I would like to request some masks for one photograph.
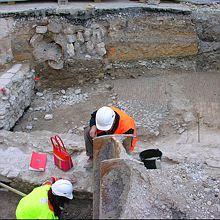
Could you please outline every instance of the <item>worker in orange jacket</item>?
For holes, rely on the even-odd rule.
[[[128,115],[126,113],[115,107],[108,107],[104,106],[99,109],[91,114],[90,125],[91,126],[86,127],[84,131],[84,136],[87,156],[89,156],[87,167],[91,167],[92,165],[93,153],[93,138],[97,136],[116,134],[133,134],[134,136],[127,151],[132,152],[134,149],[135,145],[137,141],[136,134],[136,127],[134,119]]]

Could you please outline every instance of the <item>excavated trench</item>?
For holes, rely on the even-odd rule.
[[[38,18],[34,11],[28,12],[18,12],[6,15],[2,14],[1,19],[7,30],[0,42],[6,42],[7,35],[11,36],[12,49],[8,53],[8,59],[17,63],[30,63],[31,68],[27,69],[20,66],[18,72],[22,70],[23,81],[19,82],[14,79],[12,89],[18,90],[16,100],[21,99],[22,112],[16,110],[11,120],[6,118],[2,127],[15,133],[20,132],[36,135],[32,132],[40,132],[49,131],[54,134],[71,134],[83,137],[83,127],[88,124],[91,112],[104,105],[114,105],[124,110],[136,119],[140,141],[133,155],[137,160],[141,150],[152,147],[156,148],[161,147],[165,154],[162,160],[162,165],[169,166],[179,164],[183,156],[171,158],[172,150],[167,147],[187,134],[186,143],[197,143],[198,137],[204,142],[211,137],[212,130],[218,135],[220,127],[220,107],[219,40],[219,31],[214,28],[217,24],[219,28],[218,12],[207,8],[207,12],[198,11],[163,7],[159,9],[153,8],[142,7],[100,10],[79,10],[75,15],[65,11],[60,13],[46,9],[38,13]],[[93,211],[91,192],[82,191],[76,191],[76,196],[73,200],[65,209],[62,218],[71,219],[91,219]],[[0,219],[14,218],[17,204],[21,197],[0,188]],[[20,189],[16,179],[19,175],[15,179],[8,177],[12,182],[8,184],[26,193],[31,191],[33,185],[28,185],[28,190],[22,182]],[[216,164],[210,164],[218,179],[219,167],[216,155]],[[179,212],[173,209],[173,219],[185,217]],[[205,155],[199,152],[199,160],[208,159]],[[8,70],[9,66],[5,62],[3,72]],[[19,97],[20,90],[27,91],[20,94],[25,100]],[[14,30],[10,26],[16,20]],[[202,133],[198,134],[198,125]],[[6,58],[1,57],[2,64]],[[19,119],[13,117],[19,114]],[[22,90],[19,83],[23,84]]]
[[[198,82],[203,84],[204,77],[207,83],[207,87],[196,84],[199,87],[194,87],[193,91],[199,89],[196,94],[206,94],[202,97],[202,101],[206,101],[217,100],[220,104],[220,97],[214,94],[220,94],[219,88],[220,80],[219,74],[215,72],[209,73],[208,77],[205,73],[167,73],[166,76],[162,75],[150,77],[141,76],[134,79],[108,79],[101,81],[95,85],[89,84],[84,87],[82,86],[73,87],[65,90],[67,97],[73,97],[77,89],[81,89],[81,93],[91,94],[87,100],[82,100],[78,97],[79,103],[69,106],[68,99],[62,100],[63,95],[60,88],[55,88],[49,90],[49,94],[52,92],[57,94],[58,98],[60,106],[46,113],[53,114],[53,119],[48,121],[44,119],[45,111],[31,111],[30,108],[42,107],[46,103],[42,96],[46,98],[48,94],[45,89],[41,90],[44,95],[39,97],[36,93],[29,108],[15,125],[12,132],[24,132],[31,133],[32,131],[49,130],[53,133],[71,133],[83,136],[82,126],[86,124],[89,119],[90,112],[103,104],[106,105],[111,103],[121,107],[131,114],[133,114],[137,121],[140,119],[138,127],[140,142],[138,146],[137,152],[135,152],[134,157],[139,160],[138,152],[147,147],[160,148],[160,143],[169,145],[169,140],[163,138],[173,138],[196,128],[196,116],[195,112],[186,114],[190,118],[192,115],[192,121],[188,122],[182,120],[176,112],[171,111],[171,103],[175,102],[181,98],[184,100],[186,93],[190,95],[192,87],[192,79],[196,78]],[[66,208],[62,218],[81,219],[92,219],[92,199],[84,198],[85,199],[74,199]],[[202,132],[201,139],[204,140],[207,127],[216,128],[219,124],[218,118],[219,110],[219,106],[211,107],[207,104],[202,106],[203,116],[201,127]],[[5,210],[0,217],[9,218],[13,218],[16,205],[20,198],[9,192],[0,191],[1,198],[4,198],[1,204],[0,210]],[[165,154],[162,160],[162,166],[172,166],[181,162],[174,160]],[[176,89],[164,96],[167,91],[168,83],[177,83]],[[183,77],[186,85],[180,96],[178,84],[183,81]],[[199,95],[198,97],[193,97],[192,102],[196,106],[201,105],[193,99],[200,99]],[[115,91],[117,91],[116,100],[112,99],[115,95]],[[175,119],[179,123],[171,124]],[[197,132],[193,136],[197,141]],[[91,89],[98,86],[98,91]],[[163,91],[158,91],[158,87],[159,89],[167,88]],[[130,87],[130,82],[133,82],[133,88]],[[140,118],[142,114],[147,118]],[[27,128],[32,124],[32,129]],[[33,119],[38,117],[38,121]],[[150,91],[147,94],[146,89]],[[174,115],[177,117],[173,120]],[[110,91],[109,87],[113,87]],[[111,92],[112,96],[108,96]],[[217,170],[212,171],[217,173]],[[187,125],[182,124],[187,123]]]
[[[74,199],[71,203],[65,206],[65,210],[62,214],[61,219],[92,219],[92,200],[84,199]],[[1,219],[14,219],[15,217],[15,213],[17,205],[21,198],[21,196],[17,195],[12,192],[8,192],[3,190],[0,190],[1,201],[0,208]]]

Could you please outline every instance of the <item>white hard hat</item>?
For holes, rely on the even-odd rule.
[[[106,131],[110,130],[114,122],[115,116],[115,114],[114,110],[113,110],[109,107],[104,106],[99,109],[98,110],[96,114],[96,125],[97,129],[102,131]]]
[[[70,181],[62,179],[58,180],[54,183],[52,184],[51,189],[52,187],[52,192],[54,195],[61,196],[65,197],[69,199],[73,199],[73,193],[72,195],[73,190],[73,186]]]

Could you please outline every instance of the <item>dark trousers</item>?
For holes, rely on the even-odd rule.
[[[94,156],[93,155],[93,141],[91,137],[90,136],[90,132],[89,134],[90,130],[90,126],[89,126],[85,128],[84,131],[84,137],[86,149],[86,155],[90,157]]]

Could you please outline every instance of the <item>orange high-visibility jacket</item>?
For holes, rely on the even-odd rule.
[[[116,112],[117,112],[120,117],[119,122],[119,123],[118,127],[114,133],[115,134],[122,134],[126,133],[129,129],[133,129],[134,131],[134,136],[135,136],[132,141],[131,148],[130,146],[130,151],[133,151],[136,143],[139,140],[136,137],[137,134],[135,122],[133,118],[126,114],[126,113],[115,107],[110,107]]]

